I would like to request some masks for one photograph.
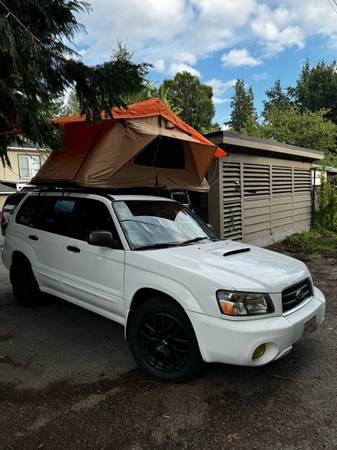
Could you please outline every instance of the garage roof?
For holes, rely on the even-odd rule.
[[[228,131],[218,131],[216,132],[209,133],[205,136],[214,143],[214,144],[223,148],[230,152],[232,147],[235,146],[235,151],[243,153],[247,153],[272,157],[301,160],[310,160],[308,161],[320,160],[324,158],[323,153],[317,150],[310,149],[286,144],[271,140],[262,139],[254,136],[250,136]]]

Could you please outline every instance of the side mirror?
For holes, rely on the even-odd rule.
[[[93,231],[95,232],[91,232],[89,236],[88,243],[91,245],[105,247],[113,247],[116,243],[111,232],[107,231]]]

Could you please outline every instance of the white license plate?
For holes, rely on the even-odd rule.
[[[317,328],[317,323],[316,316],[311,317],[309,320],[305,322],[304,329],[304,335],[307,335],[313,333]]]

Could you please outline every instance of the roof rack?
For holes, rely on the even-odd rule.
[[[114,195],[148,195],[166,197],[178,201],[184,197],[184,200],[179,202],[190,204],[189,194],[187,190],[178,189],[170,190],[162,188],[146,187],[120,188],[103,188],[81,186],[74,184],[38,184],[34,185],[32,184],[28,187],[22,189],[32,192],[57,192],[64,193],[68,192],[91,193],[111,198]]]

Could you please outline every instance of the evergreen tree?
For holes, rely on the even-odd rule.
[[[317,113],[320,109],[324,108],[328,110],[327,117],[335,123],[337,124],[337,66],[335,61],[329,65],[322,61],[315,66],[311,68],[308,60],[306,60],[303,67],[295,88],[290,88],[289,90],[293,97],[295,104],[302,110],[306,109]]]
[[[247,91],[243,80],[238,79],[236,83],[234,88],[235,92],[232,98],[231,105],[232,110],[231,112],[230,121],[226,122],[232,130],[240,133],[249,134],[256,134],[258,127],[257,116],[256,111],[254,107],[254,98],[253,91],[251,87]]]
[[[127,50],[120,46],[113,56],[111,60],[100,65],[90,67],[79,61],[74,50],[65,42],[71,42],[76,32],[83,27],[77,22],[76,14],[90,10],[88,3],[78,0],[2,0],[0,7],[0,156],[4,161],[9,138],[2,134],[15,129],[20,129],[25,137],[41,146],[55,147],[59,142],[59,134],[47,124],[55,101],[63,96],[66,89],[73,86],[76,91],[81,112],[86,114],[89,120],[97,120],[101,111],[110,111],[111,106],[122,106],[126,95],[139,91],[143,83],[148,66],[144,64],[133,64]]]
[[[288,94],[282,89],[280,79],[275,81],[274,86],[268,90],[266,90],[265,94],[267,98],[264,102],[263,116],[266,117],[270,108],[275,107],[279,109],[283,109],[287,108],[291,105],[291,101]]]

